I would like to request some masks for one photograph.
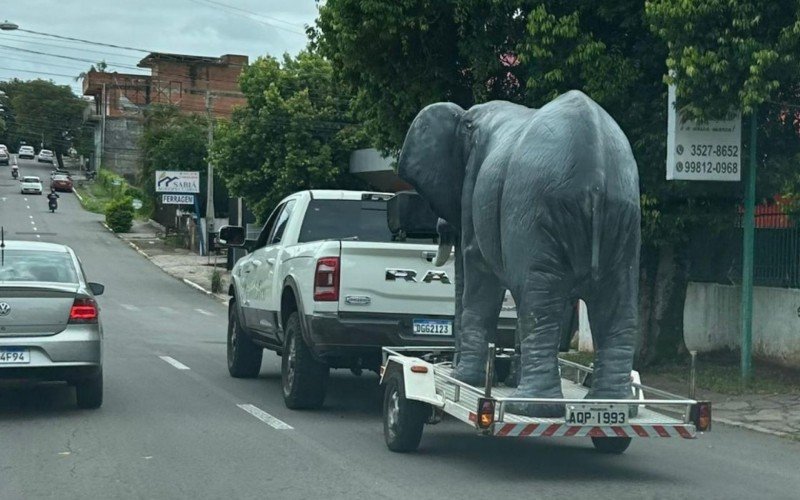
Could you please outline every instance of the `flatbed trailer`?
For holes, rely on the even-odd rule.
[[[592,368],[559,358],[559,368],[562,379],[563,399],[541,398],[511,398],[514,388],[495,385],[495,356],[508,357],[506,353],[490,345],[490,355],[487,363],[484,387],[471,386],[452,377],[454,347],[384,347],[380,381],[384,388],[383,413],[385,441],[390,450],[400,452],[415,451],[419,445],[424,425],[437,423],[447,414],[471,426],[480,434],[497,437],[589,437],[598,451],[608,453],[623,453],[634,438],[661,437],[696,438],[697,434],[709,431],[711,426],[711,402],[689,399],[641,384],[638,372],[632,372],[632,399],[585,399],[591,383]],[[565,416],[556,418],[541,418],[518,415],[507,411],[508,403],[564,404]],[[655,410],[669,411],[673,416]]]

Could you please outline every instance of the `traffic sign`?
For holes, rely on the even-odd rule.
[[[194,205],[194,195],[190,194],[162,194],[162,204]]]
[[[741,113],[737,112],[730,118],[722,120],[713,120],[703,123],[692,120],[683,120],[676,109],[676,93],[674,85],[669,85],[668,94],[667,180],[730,181],[740,181],[742,168],[741,157]]]

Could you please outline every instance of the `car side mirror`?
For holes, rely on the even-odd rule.
[[[93,295],[98,296],[103,294],[105,286],[99,283],[90,282],[88,285]]]
[[[235,247],[244,247],[246,244],[246,229],[240,226],[222,226],[219,231],[219,242],[225,245]]]

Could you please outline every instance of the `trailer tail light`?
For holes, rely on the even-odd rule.
[[[427,366],[421,365],[413,365],[410,367],[410,371],[414,373],[419,373],[423,374],[428,373],[428,369]]]
[[[477,425],[479,429],[489,429],[494,422],[495,412],[495,400],[486,398],[479,398],[478,402]]]
[[[339,257],[326,257],[318,259],[314,280],[314,301],[338,301],[339,297],[339,284],[340,262]]]
[[[96,303],[93,299],[87,298],[78,298],[80,299],[75,299],[70,311],[69,324],[93,324],[98,322],[98,308]]]
[[[711,402],[700,402],[691,406],[690,415],[690,419],[694,424],[698,432],[705,432],[711,430]]]

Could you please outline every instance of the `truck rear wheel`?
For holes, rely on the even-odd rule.
[[[290,409],[317,409],[323,405],[326,394],[329,371],[329,366],[314,359],[310,350],[303,340],[298,312],[293,312],[289,317],[284,327],[285,339],[285,345],[283,350],[281,368],[283,393],[285,405]]]
[[[254,344],[250,338],[245,334],[239,322],[235,301],[231,301],[229,308],[228,333],[227,336],[227,362],[230,375],[236,378],[252,378],[258,376],[261,367],[263,352],[262,348]]]
[[[387,446],[393,452],[408,452],[417,450],[421,439],[424,425],[430,413],[430,408],[427,404],[405,398],[403,381],[401,373],[395,372],[390,375],[385,383],[383,410],[384,435]]]
[[[592,437],[592,442],[596,450],[602,453],[611,454],[622,454],[629,446],[631,444],[632,438],[618,437]]]

